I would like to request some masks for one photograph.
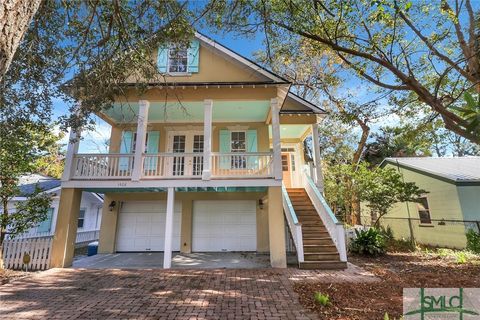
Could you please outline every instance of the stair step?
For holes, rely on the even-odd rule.
[[[340,257],[338,253],[304,253],[304,260],[307,261],[340,261]]]
[[[313,269],[334,270],[343,270],[347,268],[347,264],[346,262],[338,261],[307,261],[299,263],[299,268],[302,269],[308,269],[312,270]]]
[[[304,252],[307,253],[337,253],[337,249],[335,245],[326,245],[308,244],[304,244],[303,246],[304,248]]]
[[[329,238],[303,238],[303,244],[306,245],[333,245],[333,241]]]
[[[302,235],[305,237],[328,237],[330,236],[327,230],[325,229],[315,230],[311,230],[303,229],[302,231]]]

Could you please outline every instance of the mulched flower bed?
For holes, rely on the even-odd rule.
[[[308,309],[318,314],[320,319],[354,319],[383,320],[386,311],[391,319],[399,319],[403,312],[402,300],[403,288],[434,287],[480,287],[480,261],[475,261],[463,264],[459,264],[439,257],[421,253],[391,253],[381,257],[370,258],[355,256],[349,257],[350,262],[375,274],[381,281],[370,283],[337,283],[333,284],[325,283],[300,282],[295,284],[294,289],[299,294],[300,302]],[[316,291],[330,296],[330,305],[324,307],[316,303],[313,298]]]

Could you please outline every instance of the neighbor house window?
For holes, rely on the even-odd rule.
[[[420,197],[417,203],[417,207],[420,220],[420,223],[425,224],[431,224],[430,210],[429,207],[428,202],[426,197]]]
[[[83,228],[84,227],[85,215],[85,209],[80,209],[79,214],[77,227],[79,228]]]
[[[231,132],[231,152],[245,153],[246,151],[246,133],[243,131],[239,131],[237,132]],[[242,169],[246,168],[246,160],[245,156],[232,156],[231,163],[232,168],[237,169]]]
[[[188,60],[187,48],[183,47],[173,47],[169,49],[168,58],[168,71],[172,73],[185,73],[187,72]]]

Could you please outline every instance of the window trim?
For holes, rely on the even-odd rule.
[[[189,61],[188,47],[184,50],[186,50],[186,71],[184,72],[174,72],[170,71],[171,62],[170,57],[170,51],[174,49],[175,45],[171,45],[167,50],[167,64],[166,66],[167,74],[171,76],[190,76],[191,74],[192,73],[188,71]]]
[[[248,153],[247,148],[248,144],[247,137],[247,130],[230,130],[230,152]],[[232,148],[232,141],[233,141],[232,137],[233,133],[243,133],[245,137],[245,146],[244,151],[233,151]]]
[[[416,203],[417,209],[417,213],[419,217],[420,225],[426,226],[430,226],[432,225],[431,210],[428,199],[429,198],[425,195],[423,195],[418,198],[419,200],[424,198],[427,206],[428,207],[424,209],[426,210],[421,210],[419,206],[420,205],[420,201]],[[427,221],[421,217],[421,212],[425,212],[428,213],[428,221]]]

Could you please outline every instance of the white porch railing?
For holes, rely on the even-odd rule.
[[[273,154],[269,152],[261,153],[262,152],[250,153],[240,153],[233,152],[229,153],[212,153],[212,170],[211,168],[212,177],[223,178],[268,178],[273,177]]]
[[[134,161],[134,154],[115,154],[78,154],[74,156],[72,172],[72,179],[123,179],[131,177]]]
[[[28,270],[45,270],[49,268],[51,255],[51,246],[53,238],[52,236],[45,237],[9,239],[4,241],[0,249],[3,260],[3,267],[9,269],[25,269],[24,258],[26,252],[30,257],[30,261],[28,265]]]
[[[90,230],[86,231],[78,231],[77,233],[76,240],[75,244],[80,244],[97,240],[99,239],[99,234],[100,230]]]
[[[290,231],[292,235],[293,241],[294,242],[297,254],[297,258],[299,263],[304,262],[303,241],[302,230],[302,226],[299,222],[295,212],[292,204],[288,195],[288,193],[284,185],[282,183],[282,193],[283,207],[284,211]]]
[[[253,153],[211,153],[211,179],[220,179],[235,178],[239,179],[258,178],[270,178],[274,177],[273,166],[273,154],[269,152],[257,152]],[[143,154],[142,162],[141,178],[146,179],[201,179],[203,168],[203,153],[160,153],[156,154]],[[131,179],[134,163],[134,154],[76,154],[74,158],[72,173],[72,179],[88,180]]]
[[[327,203],[310,176],[304,171],[303,179],[304,181],[304,187],[312,202],[316,210],[320,217],[336,247],[340,256],[340,260],[346,262],[347,260],[346,246],[345,231],[342,223],[338,221],[338,220],[333,213]]]
[[[150,178],[163,179],[166,178],[170,179],[181,178],[201,178],[203,167],[203,153],[161,153],[157,154],[143,154],[143,178]]]
[[[78,244],[98,240],[99,238],[99,231],[101,230],[88,230],[84,231],[77,231],[76,242],[74,243]],[[7,236],[6,240],[11,241],[9,240],[24,239],[46,238],[48,237],[52,238],[54,236],[54,232],[42,232],[38,233],[34,230],[23,234],[17,235],[16,235],[14,239],[9,239],[11,238]]]

